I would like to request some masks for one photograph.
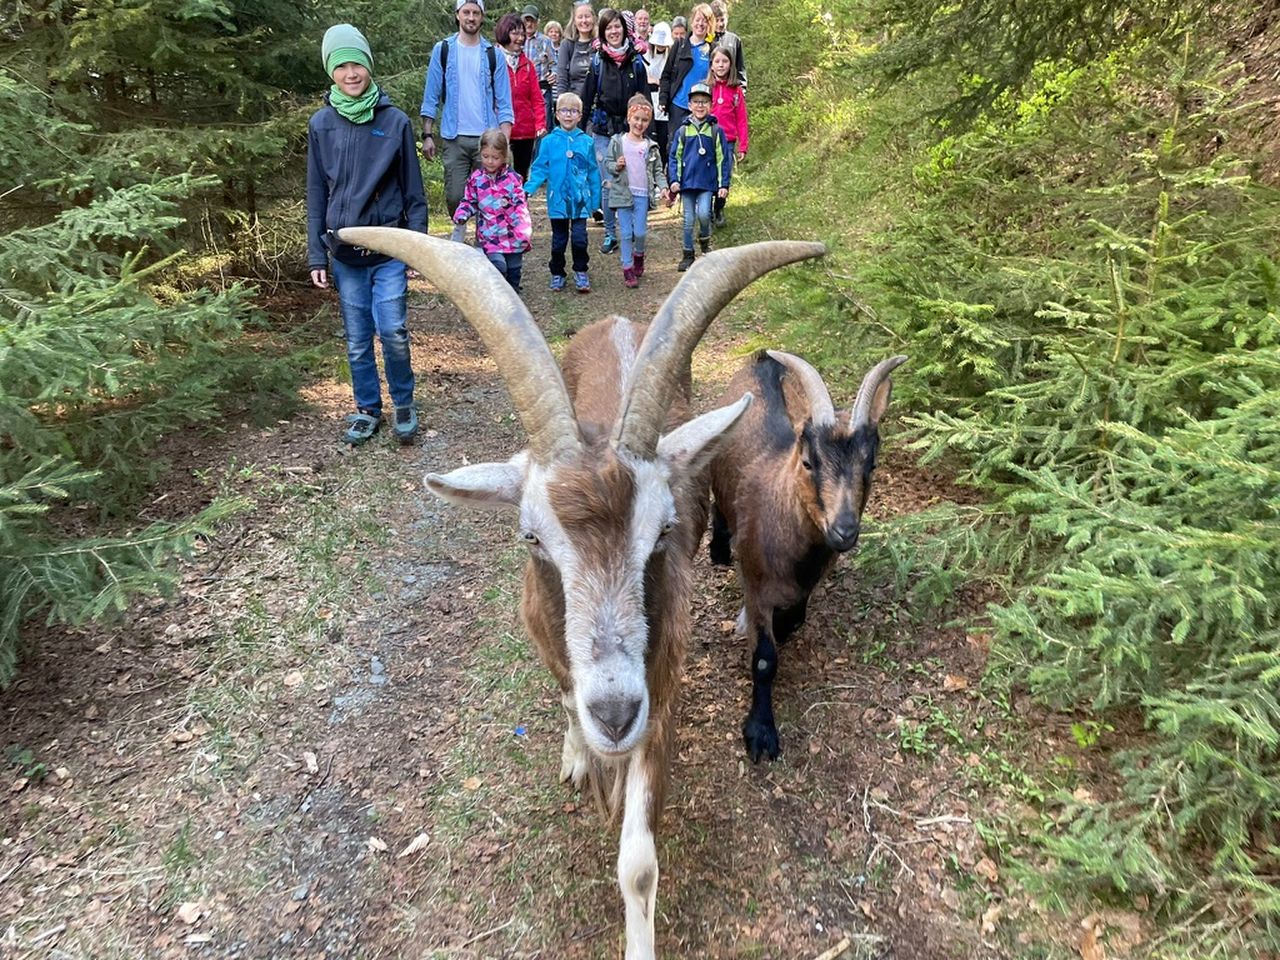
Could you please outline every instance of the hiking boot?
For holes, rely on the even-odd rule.
[[[699,244],[702,254],[707,254],[710,250],[710,237],[699,237]]]
[[[636,275],[634,268],[623,268],[622,272],[625,286],[629,288],[635,288],[639,286],[639,281]]]
[[[687,271],[693,264],[695,257],[693,249],[685,249],[681,260],[677,268],[681,272]]]
[[[633,268],[636,279],[640,279],[644,276],[645,266],[645,254],[637,252],[634,256],[634,264]]]
[[[601,247],[601,252],[604,254],[608,254],[617,250],[619,245],[616,237],[612,236],[606,235]]]
[[[396,408],[393,425],[393,432],[401,444],[409,444],[414,440],[418,432],[419,424],[416,409],[412,406]]]
[[[552,275],[550,279],[549,289],[554,292],[559,292],[565,290],[566,278],[564,275]]]
[[[582,294],[589,293],[591,289],[589,277],[587,271],[578,271],[574,275],[577,292]]]

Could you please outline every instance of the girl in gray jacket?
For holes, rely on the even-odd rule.
[[[645,251],[648,211],[657,199],[668,200],[667,182],[659,148],[646,135],[653,118],[653,109],[650,97],[637,93],[627,104],[627,132],[614,135],[609,142],[604,167],[611,177],[606,185],[608,206],[616,211],[624,285],[630,288],[637,287],[645,269]]]

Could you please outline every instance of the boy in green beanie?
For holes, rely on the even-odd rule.
[[[393,105],[372,80],[372,56],[368,42],[356,27],[341,23],[328,29],[322,43],[322,60],[333,84],[325,98],[326,105],[311,117],[308,132],[308,175],[307,182],[308,254],[312,283],[328,289],[331,271],[339,293],[357,413],[348,416],[344,440],[357,446],[377,432],[382,420],[382,394],[373,345],[375,332],[381,342],[388,392],[395,407],[393,430],[402,444],[412,442],[419,428],[414,401],[414,381],[407,328],[407,278],[405,265],[384,255],[339,242],[334,232],[347,226],[392,226],[427,232],[427,207],[414,136],[408,116]]]

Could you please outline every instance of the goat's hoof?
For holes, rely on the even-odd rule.
[[[588,764],[586,758],[581,756],[562,758],[562,764],[558,778],[561,783],[571,782],[575,789],[581,789],[586,779]]]
[[[743,738],[746,751],[754,763],[758,763],[763,756],[771,760],[777,760],[780,754],[779,736],[775,725],[770,721],[761,721],[750,715],[743,724]]]
[[[709,549],[709,557],[712,564],[716,566],[725,567],[731,567],[733,563],[731,550],[727,546],[721,547],[713,542]]]

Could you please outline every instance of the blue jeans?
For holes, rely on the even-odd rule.
[[[736,141],[728,141],[727,163],[729,168],[730,178],[734,170],[735,160]],[[722,198],[716,195],[713,206],[715,214],[720,215],[724,209],[727,198]]]
[[[696,218],[701,239],[709,239],[711,235],[711,211],[715,190],[695,190],[687,191],[681,190],[683,209],[683,242],[685,250],[694,250],[694,223]]]
[[[610,140],[610,137],[593,134],[596,156],[600,172],[602,188],[605,197],[607,198],[609,189],[605,184],[619,175],[607,170],[606,157]],[[605,232],[607,237],[617,237],[616,210],[608,206],[607,199],[603,210]],[[621,175],[625,176],[625,172]]]
[[[489,252],[485,255],[504,277],[512,288],[519,291],[521,283],[523,252],[508,253],[496,252]]]
[[[571,246],[573,269],[576,273],[588,271],[589,257],[587,246],[587,230],[585,217],[575,219],[551,219],[552,238],[549,270],[552,276],[565,276],[565,246]]]
[[[332,271],[339,295],[356,408],[378,415],[382,408],[381,388],[373,344],[375,331],[381,342],[388,392],[396,408],[412,406],[415,382],[410,355],[410,344],[407,328],[407,281],[404,263],[394,260],[367,267],[349,265],[335,259],[332,263]]]
[[[619,233],[621,266],[625,269],[633,267],[635,254],[644,255],[647,235],[647,222],[650,200],[649,195],[632,193],[632,206],[615,208]]]

